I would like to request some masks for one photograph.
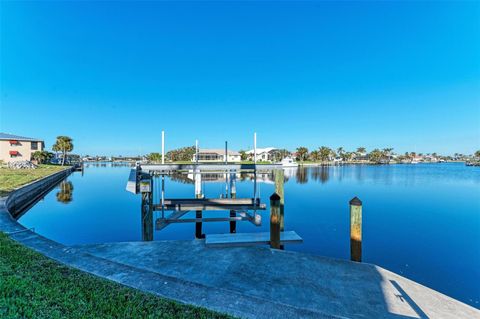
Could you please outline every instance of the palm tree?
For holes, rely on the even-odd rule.
[[[339,156],[340,156],[341,158],[344,153],[345,152],[343,147],[338,147],[336,151]]]
[[[366,152],[366,148],[364,147],[358,147],[356,151],[357,155],[365,154]]]
[[[346,162],[350,161],[353,157],[353,153],[351,152],[343,152],[341,156],[342,160]]]
[[[247,160],[248,156],[245,150],[241,150],[239,151],[241,158],[242,162],[243,161]]]
[[[474,155],[475,155],[476,158],[480,158],[480,150],[477,150]]]
[[[299,147],[296,149],[297,155],[297,156],[302,162],[306,159],[307,159],[308,152],[308,148],[304,147]]]
[[[310,153],[310,157],[312,161],[318,161],[319,159],[319,152],[316,150],[315,150]]]
[[[53,154],[47,151],[35,151],[32,155],[32,159],[36,160],[39,164],[42,164],[50,160],[53,156]]]
[[[62,152],[63,156],[62,163],[62,167],[65,163],[67,152],[72,152],[73,148],[72,138],[71,138],[67,136],[58,136],[56,142],[52,147],[52,150],[56,152]]]
[[[370,161],[376,163],[380,163],[384,155],[384,153],[378,149],[374,149],[374,150],[370,152],[368,156]]]
[[[155,153],[151,153],[147,155],[147,159],[152,162],[160,162],[162,158],[161,154],[157,152],[153,152]]]
[[[390,160],[391,154],[393,150],[393,148],[384,148],[382,151],[385,157],[389,160]]]
[[[329,160],[331,153],[332,155],[332,151],[329,147],[323,146],[319,148],[319,156],[321,161],[323,162]]]

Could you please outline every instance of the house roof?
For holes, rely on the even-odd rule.
[[[15,135],[5,133],[1,133],[0,131],[0,140],[10,140],[29,141],[38,141],[43,142],[43,140],[35,138],[26,137]]]
[[[223,155],[225,154],[225,150],[223,149],[199,149],[199,153],[213,153],[221,155]],[[229,150],[227,151],[228,155],[240,155],[240,153],[236,151],[233,151]]]
[[[273,150],[276,150],[276,148],[270,147],[266,148],[257,148],[256,151],[257,154],[266,153],[267,153]],[[245,153],[250,154],[254,154],[254,150],[252,149]]]

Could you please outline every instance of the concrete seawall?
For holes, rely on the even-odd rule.
[[[5,205],[10,214],[15,217],[17,216],[35,204],[37,200],[45,195],[61,181],[73,172],[74,168],[70,167],[63,170],[32,182],[17,189],[10,193],[6,200]]]
[[[0,231],[5,232],[14,240],[50,258],[69,266],[115,282],[170,299],[211,309],[244,318],[393,318],[480,318],[480,311],[442,294],[375,265],[367,264],[263,247],[207,248],[203,240],[183,241],[165,241],[114,243],[69,247],[48,239],[21,226],[12,215],[18,216],[70,174],[73,170],[66,170],[31,183],[11,193],[7,199],[0,199]]]

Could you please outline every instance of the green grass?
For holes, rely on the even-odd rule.
[[[53,165],[39,165],[39,167],[35,169],[20,169],[0,168],[0,196],[4,196],[15,189],[23,185],[46,176],[59,171],[65,168],[65,166]]]
[[[50,319],[61,318],[232,318],[205,309],[181,304],[123,286],[65,266],[27,248],[7,237],[4,233],[0,233],[0,318],[46,318]]]
[[[274,163],[267,161],[257,161],[257,164],[261,165],[262,164],[274,164]],[[254,164],[254,161],[242,161],[239,163],[244,164]]]

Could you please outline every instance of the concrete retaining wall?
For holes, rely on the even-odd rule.
[[[10,193],[6,201],[5,205],[7,209],[14,218],[29,208],[45,195],[61,181],[71,174],[74,170],[73,166],[63,170],[23,186]]]

